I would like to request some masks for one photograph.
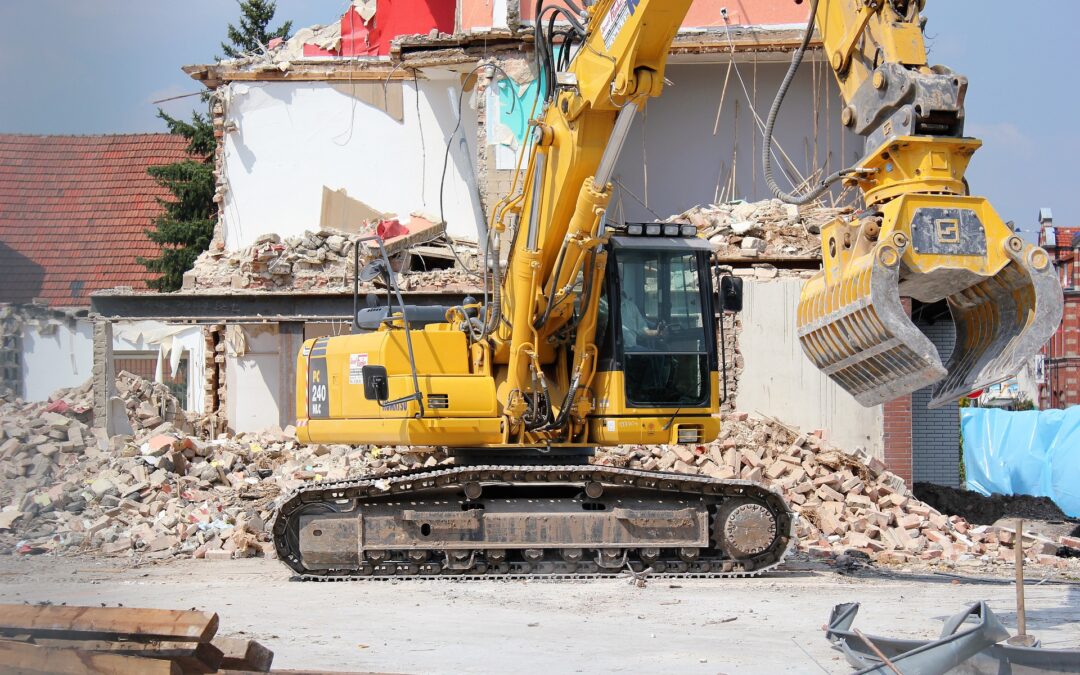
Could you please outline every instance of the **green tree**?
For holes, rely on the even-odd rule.
[[[161,247],[159,257],[150,259],[139,257],[137,261],[151,271],[162,275],[146,283],[150,288],[162,292],[176,291],[181,287],[184,272],[191,268],[199,254],[208,248],[213,236],[216,213],[213,161],[216,141],[212,124],[208,117],[194,112],[190,123],[175,119],[159,109],[158,116],[165,121],[171,133],[182,136],[188,140],[187,150],[192,158],[171,164],[149,167],[148,172],[158,184],[166,188],[175,199],[158,199],[165,212],[153,221],[154,229],[146,229],[147,236]]]
[[[208,248],[213,236],[217,207],[213,200],[215,185],[213,163],[217,144],[210,115],[193,112],[191,123],[176,119],[159,109],[158,116],[166,122],[170,133],[182,136],[188,141],[187,150],[191,158],[177,163],[149,167],[148,172],[158,184],[166,188],[174,199],[158,199],[165,212],[153,221],[154,229],[146,230],[147,236],[161,247],[159,258],[137,258],[139,263],[160,276],[148,282],[150,288],[162,292],[177,291],[182,285],[183,274],[192,267],[197,257]],[[236,57],[266,44],[274,37],[287,38],[293,22],[287,21],[274,31],[267,31],[276,11],[276,2],[269,0],[244,0],[240,3],[241,15],[239,27],[229,24],[227,30],[228,43],[221,45],[228,57]],[[209,102],[210,94],[203,94],[203,102]]]
[[[237,58],[267,45],[271,39],[278,38],[287,39],[293,23],[288,20],[272,32],[268,27],[276,12],[276,2],[272,0],[244,0],[240,3],[241,15],[239,26],[229,25],[227,31],[228,43],[222,42],[221,47],[229,58]]]

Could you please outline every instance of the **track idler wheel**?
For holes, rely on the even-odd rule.
[[[749,499],[736,499],[722,505],[714,523],[713,539],[716,546],[730,557],[741,562],[760,554],[769,549],[777,539],[778,531],[776,518],[772,511],[765,505]]]

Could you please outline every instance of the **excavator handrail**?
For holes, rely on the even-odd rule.
[[[382,262],[385,266],[387,283],[394,296],[401,313],[401,320],[403,325],[409,359],[409,363],[414,387],[414,394],[385,403],[379,402],[383,407],[406,402],[410,400],[416,400],[419,410],[416,418],[424,418],[423,394],[419,386],[419,380],[411,336],[411,329],[405,304],[384,246],[384,240],[379,235],[371,235],[354,239],[354,259],[353,326],[358,327],[358,307],[360,260],[359,252],[362,244],[369,242],[374,242],[378,250]]]

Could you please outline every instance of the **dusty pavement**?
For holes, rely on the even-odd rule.
[[[326,584],[290,582],[288,571],[275,561],[254,559],[225,562],[179,561],[136,569],[117,567],[115,562],[73,558],[4,558],[0,558],[0,602],[55,602],[216,610],[224,630],[261,640],[276,653],[275,667],[411,673],[546,673],[581,672],[778,673],[849,672],[823,638],[822,627],[833,604],[847,600],[864,603],[856,625],[867,632],[914,637],[936,636],[942,619],[976,599],[987,599],[1009,628],[1015,624],[1011,586],[842,576],[830,571],[789,571],[754,580],[652,580],[642,589],[619,579],[583,582],[518,582],[386,581]],[[1027,586],[1029,631],[1056,648],[1080,647],[1080,585],[1046,585]]]

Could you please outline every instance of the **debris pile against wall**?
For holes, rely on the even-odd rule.
[[[680,214],[668,218],[667,222],[689,223],[698,227],[699,235],[709,239],[720,258],[749,258],[820,257],[821,245],[819,237],[822,226],[851,209],[812,205],[798,207],[772,199],[755,202],[735,202],[694,207]]]
[[[184,290],[223,289],[272,290],[309,289],[324,287],[344,287],[351,284],[352,268],[352,242],[348,235],[333,231],[308,232],[304,236],[283,240],[276,234],[263,235],[252,246],[232,252],[212,248],[199,256],[192,269],[184,275]]]
[[[959,516],[943,514],[912,496],[906,485],[879,460],[860,450],[850,453],[829,446],[816,434],[803,434],[776,421],[753,418],[746,413],[725,414],[721,435],[713,444],[693,446],[629,446],[602,450],[596,462],[639,469],[708,475],[720,479],[742,479],[762,483],[779,490],[800,517],[797,531],[800,547],[812,555],[828,557],[856,549],[878,562],[893,564],[922,561],[981,564],[994,561],[1013,562],[1015,533],[1006,527],[973,526]],[[1027,559],[1053,567],[1070,570],[1078,562],[1057,555],[1074,542],[1024,535]]]
[[[49,404],[2,404],[0,415],[0,551],[22,553],[97,554],[159,558],[178,556],[215,559],[273,554],[267,529],[276,497],[309,481],[335,480],[448,461],[444,453],[422,455],[402,449],[298,444],[291,428],[211,439],[188,433],[193,425],[164,387],[123,372],[116,383],[135,434],[107,437],[101,428],[91,428],[83,418],[92,408],[90,386],[59,392]]]
[[[302,237],[283,239],[275,234],[263,235],[251,246],[232,252],[213,248],[201,254],[190,271],[184,274],[184,290],[222,292],[285,291],[351,291],[353,282],[353,243],[357,235],[331,230],[320,230],[315,232],[309,231]],[[402,270],[396,277],[401,290],[472,290],[480,285],[465,270],[457,268],[422,271]],[[361,282],[361,292],[379,292],[383,290],[381,281]],[[361,250],[361,265],[375,255],[374,250]],[[468,248],[471,244],[458,242],[454,246]]]

